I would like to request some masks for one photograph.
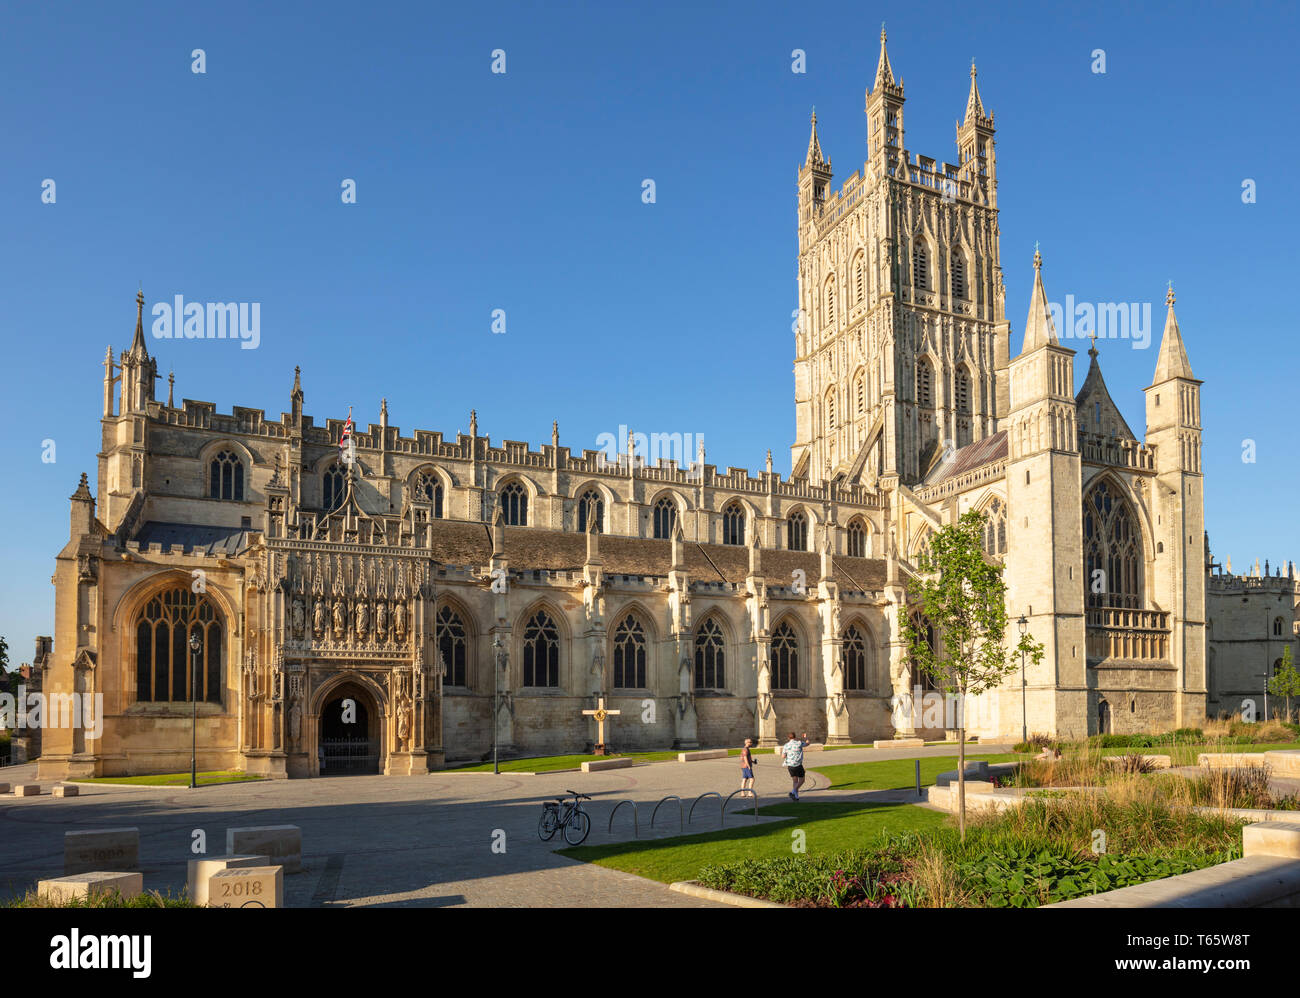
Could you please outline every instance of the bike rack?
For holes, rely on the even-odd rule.
[[[684,831],[684,819],[682,813],[682,802],[679,796],[673,795],[669,795],[659,801],[656,806],[652,815],[651,826],[653,829],[655,819],[658,810],[661,805],[670,800],[676,800],[679,805],[679,820],[680,830]]]
[[[700,801],[706,797],[717,797],[721,804],[722,799],[720,794],[716,792],[706,792],[695,799],[688,815],[688,822],[693,820],[693,812],[695,807]]]
[[[637,803],[631,799],[623,799],[616,804],[610,815],[607,831],[612,834],[612,826],[614,818],[620,808],[625,804],[629,804],[633,807],[634,829],[634,837],[639,837],[639,827]]]
[[[725,824],[725,808],[732,798],[739,794],[748,794],[753,797],[754,807],[754,822],[757,823],[758,819],[758,797],[755,791],[751,788],[741,788],[729,794],[725,801],[720,803],[720,824]]]

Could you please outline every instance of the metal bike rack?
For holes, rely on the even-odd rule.
[[[614,818],[620,808],[625,804],[629,804],[633,807],[634,829],[634,837],[639,837],[639,831],[638,810],[637,803],[631,799],[623,799],[616,804],[610,815],[607,832],[612,833],[612,826]]]
[[[666,802],[670,800],[676,800],[679,805],[679,820],[680,830],[684,831],[684,827],[683,806],[680,797],[673,795],[669,795],[659,801],[656,805],[652,815],[651,826],[653,829],[655,819],[659,807]]]
[[[706,792],[695,799],[688,815],[688,822],[693,820],[693,812],[695,807],[700,801],[706,797],[717,797],[721,801],[722,799],[720,794],[716,792]]]
[[[753,797],[754,807],[754,822],[757,823],[758,817],[758,797],[755,791],[751,788],[741,788],[729,794],[725,801],[720,804],[720,824],[725,824],[725,808],[732,798],[739,794],[748,794]]]

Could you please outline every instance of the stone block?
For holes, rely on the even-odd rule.
[[[41,895],[48,895],[56,904],[78,898],[88,898],[94,895],[111,894],[115,891],[126,897],[133,897],[143,893],[143,876],[137,872],[89,871],[77,874],[39,881],[37,891]]]
[[[1265,765],[1267,753],[1200,753],[1197,758],[1197,765],[1206,768],[1233,768]]]
[[[989,775],[989,766],[986,760],[967,762],[964,772],[966,784],[970,784],[972,780],[987,780]],[[936,786],[957,785],[957,769],[939,774],[936,778]]]
[[[139,869],[139,829],[135,827],[68,832],[64,836],[65,855],[64,868],[65,876],[108,868],[120,871],[133,871]]]
[[[1243,843],[1243,858],[1266,856],[1300,860],[1300,815],[1296,821],[1268,821],[1247,825],[1242,829]]]
[[[40,784],[16,784],[13,788],[13,794],[17,797],[36,796],[40,794]]]
[[[634,760],[630,758],[605,758],[582,762],[581,768],[582,772],[586,773],[625,768],[629,768],[634,765]]]
[[[0,793],[7,794],[11,792],[11,785],[8,783],[0,783]]]
[[[1266,763],[1271,767],[1274,776],[1295,779],[1300,779],[1300,751],[1294,750],[1274,750],[1263,753]]]
[[[900,738],[896,739],[886,739],[873,741],[873,747],[877,749],[900,748],[918,748],[925,747],[925,741],[921,738]]]
[[[208,878],[209,906],[219,908],[284,908],[284,889],[283,882],[285,867],[281,865],[268,865],[224,869],[213,874]]]
[[[1145,754],[1141,757],[1155,769],[1166,769],[1171,768],[1171,757],[1168,755],[1156,754]],[[1111,763],[1118,763],[1126,757],[1118,755],[1103,756],[1104,761]]]
[[[79,793],[79,788],[74,785],[61,785],[54,786],[52,792],[53,796],[61,798],[68,797],[76,797]]]
[[[209,882],[213,875],[224,870],[266,866],[271,865],[268,855],[232,855],[231,856],[207,857],[189,860],[187,884],[190,897],[199,906],[209,905]]]
[[[711,750],[699,750],[682,752],[678,753],[678,762],[685,762],[714,759],[728,758],[728,749],[713,749]]]
[[[301,830],[298,826],[288,825],[273,826],[253,826],[227,829],[226,852],[230,855],[268,855],[271,863],[283,865],[285,873],[300,873],[302,855]]]

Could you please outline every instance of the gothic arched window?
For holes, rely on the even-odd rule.
[[[866,557],[866,530],[863,523],[860,519],[855,519],[848,525],[847,536],[847,553],[849,557]]]
[[[855,304],[862,305],[865,300],[865,284],[864,275],[865,271],[863,258],[860,253],[856,260],[854,268],[854,282]]]
[[[224,450],[215,455],[210,464],[210,498],[237,501],[244,501],[244,465],[235,452]]]
[[[844,679],[844,690],[865,691],[867,687],[868,676],[867,665],[867,646],[865,636],[856,624],[851,624],[843,631],[841,650],[841,666]]]
[[[697,631],[695,641],[695,689],[725,689],[725,643],[722,630],[714,618],[706,618]]]
[[[798,659],[798,640],[793,628],[787,623],[783,623],[773,632],[772,643],[772,690],[797,690],[799,686]]]
[[[603,498],[600,493],[593,489],[589,489],[582,494],[578,501],[578,509],[577,526],[578,532],[583,533],[587,531],[589,516],[594,524],[594,530],[598,533],[603,533],[603,517],[604,507]]]
[[[914,243],[913,262],[913,284],[916,290],[928,290],[928,265],[926,249],[922,241],[918,240]]]
[[[523,636],[523,687],[559,687],[559,632],[548,612],[538,610],[525,625]]]
[[[445,605],[439,609],[437,616],[438,649],[445,671],[445,685],[464,687],[468,685],[467,676],[468,645],[466,627],[460,615],[449,606]]]
[[[189,586],[180,586],[152,596],[139,614],[136,625],[136,664],[137,676],[136,699],[141,702],[173,702],[197,699],[218,703],[222,702],[222,679],[223,623],[212,601],[205,594],[193,592]],[[195,668],[189,643],[191,634],[199,636],[198,664]],[[197,686],[198,697],[192,697],[192,686]]]
[[[963,369],[958,371],[955,386],[955,408],[960,415],[970,415],[972,411],[971,404],[971,389],[970,378],[967,372]]]
[[[723,544],[741,546],[745,545],[745,514],[743,506],[737,501],[733,501],[724,508],[723,515]]]
[[[1006,553],[1006,526],[1007,520],[1006,509],[1000,498],[994,498],[984,510],[986,518],[984,528],[984,550],[991,556],[1002,555]]]
[[[836,402],[834,390],[827,394],[826,401],[827,423],[828,430],[834,431],[836,427]]]
[[[526,526],[528,511],[528,494],[523,485],[517,481],[512,481],[501,490],[500,499],[504,520],[507,525],[518,526]]]
[[[433,517],[438,518],[443,518],[443,486],[437,475],[429,471],[421,471],[416,477],[414,492],[414,497],[417,501],[431,503],[433,507]]]
[[[323,508],[327,511],[332,511],[342,504],[346,491],[346,477],[348,473],[345,467],[339,462],[334,462],[327,468],[322,477]]]
[[[787,549],[794,551],[807,551],[808,526],[807,517],[801,512],[796,511],[787,518]]]
[[[827,281],[825,292],[825,325],[830,326],[834,325],[835,321],[835,295],[834,278]]]
[[[676,504],[670,497],[663,497],[655,502],[653,509],[653,536],[657,539],[671,539],[675,530],[677,521],[677,511]]]
[[[1282,636],[1283,634],[1284,622],[1282,617],[1276,617],[1273,623],[1273,632],[1274,636]]]
[[[918,404],[924,408],[933,408],[933,372],[928,360],[924,358],[919,358],[916,365],[916,391]]]
[[[965,258],[959,249],[954,248],[951,257],[952,296],[956,298],[966,298],[965,268]]]
[[[646,641],[642,623],[630,612],[615,629],[613,652],[613,687],[619,689],[645,689],[647,685],[647,662]]]
[[[1088,596],[1088,605],[1094,607],[1142,608],[1143,602],[1142,575],[1143,550],[1138,523],[1130,505],[1111,482],[1103,480],[1088,491],[1083,504],[1083,536],[1085,560],[1085,586]]]

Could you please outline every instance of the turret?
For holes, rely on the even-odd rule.
[[[867,117],[868,161],[880,172],[903,177],[904,145],[903,106],[905,99],[902,79],[895,81],[887,53],[885,28],[882,24],[878,65],[873,87],[867,91],[865,108]]]
[[[963,122],[957,128],[958,163],[960,179],[970,184],[970,195],[973,200],[996,207],[996,165],[993,114],[986,114],[978,88],[976,65],[972,62],[970,73],[970,88]]]
[[[805,161],[798,173],[798,211],[801,246],[808,226],[816,218],[829,195],[833,176],[831,162],[823,157],[816,126],[817,119],[814,107],[811,117],[811,132]]]

